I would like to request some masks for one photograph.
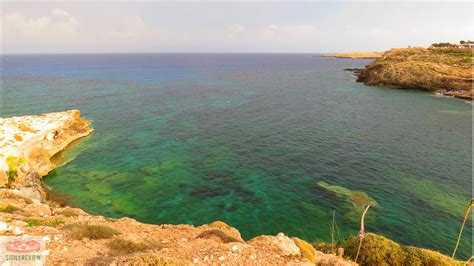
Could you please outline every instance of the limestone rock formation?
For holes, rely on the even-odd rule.
[[[0,187],[15,188],[22,191],[26,195],[40,200],[44,199],[44,194],[40,186],[40,178],[56,167],[50,160],[52,156],[61,151],[74,140],[90,134],[92,130],[89,126],[90,122],[81,118],[79,109],[68,111],[44,114],[0,119]]]
[[[436,49],[414,48],[407,48],[403,49],[393,49],[384,53],[382,57],[378,58],[361,70],[358,76],[358,81],[368,85],[375,85],[404,88],[409,89],[420,89],[443,95],[456,97],[471,100],[473,99],[472,90],[473,83],[472,72],[472,65],[473,59],[471,50],[453,49]]]

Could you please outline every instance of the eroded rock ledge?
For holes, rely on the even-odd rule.
[[[19,190],[23,194],[32,198],[40,200],[44,200],[45,194],[41,186],[41,178],[54,169],[55,165],[51,162],[51,158],[56,154],[61,151],[74,140],[86,136],[94,130],[89,127],[90,122],[82,118],[79,110],[69,110],[71,111],[58,112],[39,115],[24,116],[0,119],[0,187]]]

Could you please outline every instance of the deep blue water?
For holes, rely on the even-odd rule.
[[[313,241],[330,239],[330,224],[335,210],[339,241],[357,233],[361,206],[372,199],[377,203],[368,212],[366,230],[385,235],[401,243],[436,249],[448,254],[452,251],[466,206],[472,195],[472,105],[462,100],[434,96],[426,92],[370,87],[357,83],[353,74],[342,69],[361,67],[371,61],[314,57],[304,54],[85,54],[81,55],[8,55],[2,57],[2,117],[75,109],[80,109],[84,117],[93,120],[94,134],[82,140],[63,156],[62,161],[68,163],[52,172],[44,181],[55,194],[68,196],[69,202],[90,212],[113,217],[130,216],[145,222],[202,224],[222,220],[239,229],[246,239],[262,234],[275,234],[281,231]],[[466,259],[471,255],[472,222],[464,233],[459,256]]]

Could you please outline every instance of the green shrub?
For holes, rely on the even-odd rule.
[[[403,246],[385,237],[371,233],[368,233],[363,240],[357,263],[361,265],[460,265],[460,262],[454,260],[447,256],[434,251],[408,246]],[[359,243],[359,237],[353,237],[345,242],[343,245],[345,252],[351,259],[355,259]]]
[[[314,247],[312,245],[305,241],[301,239],[294,237],[292,239],[294,242],[299,248],[301,252],[301,256],[309,260],[310,262],[315,263],[316,261],[316,251]]]
[[[80,240],[84,238],[95,239],[93,240],[99,239],[103,239],[110,238],[116,235],[120,234],[120,232],[111,227],[103,225],[99,225],[77,224],[67,224],[63,229],[67,231],[68,236],[74,239]]]
[[[151,249],[160,249],[164,247],[161,244],[152,242],[143,242],[139,243],[129,240],[123,239],[119,238],[121,239],[114,239],[110,241],[107,245],[112,253],[115,254],[128,254],[145,251]]]
[[[25,163],[26,161],[27,160],[23,157],[19,158],[15,156],[9,156],[6,158],[6,162],[9,168],[7,172],[6,171],[8,178],[7,187],[11,189],[12,185],[15,181],[18,174],[18,166]]]
[[[42,226],[54,227],[58,227],[60,225],[64,224],[64,221],[57,219],[40,219],[30,218],[26,220],[26,221],[29,227]]]
[[[471,50],[467,49],[466,50],[453,48],[454,49],[437,50],[433,50],[434,53],[439,54],[444,54],[452,56],[463,57],[464,57],[468,58],[473,56],[473,54]]]
[[[13,212],[21,210],[22,209],[18,207],[10,204],[2,205],[4,204],[0,205],[0,212],[9,213],[13,213]]]
[[[312,244],[315,249],[324,253],[331,254],[333,249],[331,243],[319,242],[317,242]]]

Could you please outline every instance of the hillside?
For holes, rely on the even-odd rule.
[[[361,70],[358,77],[358,81],[369,85],[373,85],[395,87],[411,89],[420,89],[443,95],[472,100],[472,65],[473,59],[471,50],[455,49],[436,49],[414,48],[404,48],[402,49],[393,49],[384,53],[383,56],[374,61]]]

